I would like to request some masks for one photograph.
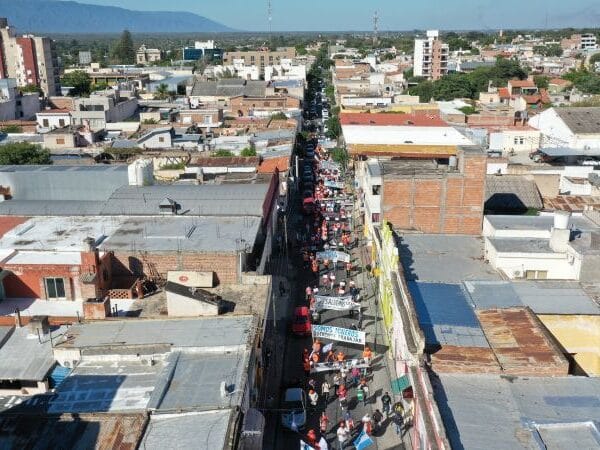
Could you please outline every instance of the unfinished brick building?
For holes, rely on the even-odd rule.
[[[462,147],[457,150],[456,158],[451,157],[445,164],[435,160],[409,159],[384,161],[380,163],[382,180],[381,199],[381,206],[383,218],[391,223],[396,230],[411,230],[426,233],[464,234],[477,235],[481,233],[482,226],[486,171],[486,154],[482,149],[475,147]]]

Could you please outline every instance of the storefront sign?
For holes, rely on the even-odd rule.
[[[356,330],[322,325],[312,325],[312,329],[313,339],[316,338],[328,339],[338,341],[364,345],[365,343],[365,332]]]

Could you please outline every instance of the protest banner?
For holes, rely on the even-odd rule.
[[[315,295],[315,309],[318,311],[326,310],[345,311],[355,310],[360,308],[360,304],[353,301],[351,296],[335,297],[329,296],[325,296]]]
[[[335,260],[343,262],[350,262],[350,254],[344,252],[333,250],[326,250],[316,253],[316,258],[320,260],[326,260],[335,261]]]
[[[335,181],[325,180],[324,185],[326,186],[324,187],[335,189],[340,189],[340,190],[344,188],[344,183]]]
[[[318,363],[314,364],[311,368],[311,373],[321,373],[335,371],[335,372],[339,371],[343,368],[350,370],[355,367],[359,369],[364,369],[370,366],[364,362],[364,359],[353,359],[342,362],[334,361],[336,362],[326,362]]]
[[[326,339],[364,345],[365,343],[365,332],[356,330],[337,327],[322,325],[313,325],[312,328],[313,339],[318,338]]]

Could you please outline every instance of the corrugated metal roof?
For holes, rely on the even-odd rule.
[[[557,107],[553,109],[556,113],[570,129],[574,134],[590,134],[597,133],[600,128],[600,107],[579,107],[575,108],[571,107]]]
[[[230,80],[206,81],[195,80],[192,90],[191,96],[211,96],[232,97],[240,95],[251,96],[263,96],[265,95],[267,83],[263,81],[257,81],[237,79]]]
[[[75,325],[69,328],[67,335],[70,339],[60,343],[56,347],[77,348],[90,348],[114,345],[124,346],[131,345],[141,345],[168,344],[176,348],[195,347],[203,348],[234,347],[245,346],[248,341],[252,327],[253,320],[252,316],[229,316],[197,319],[179,319],[133,320],[88,323]]]
[[[512,449],[536,450],[549,443],[539,442],[535,425],[548,423],[569,424],[563,428],[563,437],[569,444],[567,448],[557,447],[562,450],[570,450],[575,443],[574,437],[571,433],[573,424],[586,421],[595,422],[596,432],[599,424],[600,410],[600,379],[583,377],[533,377],[527,378],[490,375],[438,374],[432,381],[436,401],[452,448],[499,450]],[[556,443],[556,433],[552,440]]]
[[[455,284],[427,283],[410,281],[408,286],[414,301],[419,323],[425,335],[426,344],[434,346],[441,345],[447,345],[463,347],[489,347],[476,315],[468,302],[466,294],[461,285]]]
[[[0,171],[0,185],[10,187],[12,198],[16,200],[65,200],[96,201],[106,200],[115,189],[128,183],[128,168],[124,165],[70,166],[1,166]]]
[[[486,186],[485,209],[496,211],[515,211],[525,210],[529,208],[541,209],[543,205],[542,200],[537,188],[535,181],[527,179],[521,176],[504,176],[488,175],[486,178]]]
[[[178,214],[210,216],[251,216],[262,217],[263,213],[262,209],[269,186],[266,182],[253,184],[203,185],[158,185],[141,187],[125,185],[119,188],[111,195],[101,211],[101,215],[158,215],[158,205],[165,197],[170,198],[180,205]]]
[[[200,450],[209,450],[226,447],[226,439],[229,422],[232,411],[228,410],[179,414],[154,414],[150,416],[150,420],[145,434],[141,442],[140,448],[172,450],[186,448]]]
[[[19,380],[42,381],[55,364],[50,340],[49,336],[42,336],[42,343],[38,342],[37,337],[31,338],[28,328],[17,328],[6,342],[0,349],[0,380]],[[53,336],[56,340],[66,329],[66,327],[62,327],[58,330],[53,331]]]

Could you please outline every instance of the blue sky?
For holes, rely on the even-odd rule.
[[[342,30],[364,30],[372,28],[372,17],[375,10],[379,11],[380,21],[379,30],[404,30],[429,28],[450,29],[542,28],[547,23],[551,28],[600,26],[600,1],[596,0],[386,0],[272,0],[273,16],[273,30],[287,31]],[[77,0],[83,3],[117,6],[142,10],[177,10],[194,12],[239,30],[267,31],[267,0],[175,0],[170,2],[163,0]]]

